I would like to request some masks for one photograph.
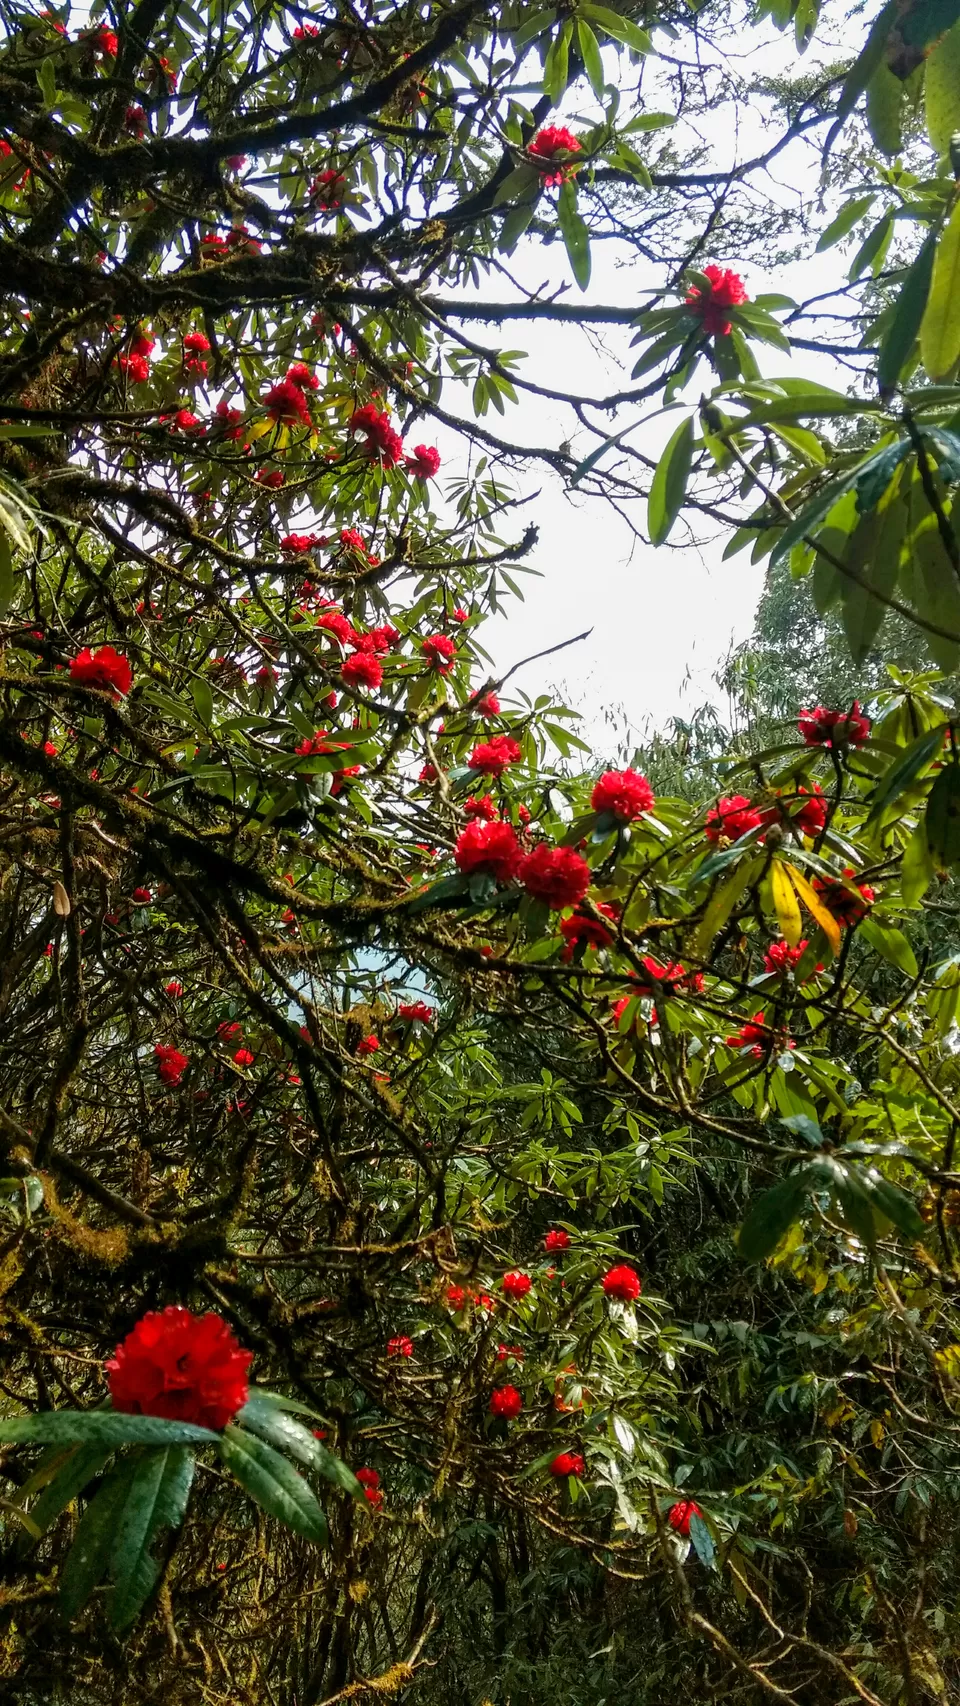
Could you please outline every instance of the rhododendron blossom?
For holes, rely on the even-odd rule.
[[[763,964],[765,972],[782,976],[787,971],[795,968],[808,945],[807,939],[802,939],[793,947],[781,938],[771,943],[765,951]]]
[[[478,714],[484,717],[492,717],[500,714],[501,706],[497,695],[493,692],[487,692],[476,701],[476,709]]]
[[[326,168],[313,179],[309,188],[309,198],[313,206],[332,212],[340,207],[346,190],[346,177],[334,168]]]
[[[590,868],[584,859],[570,847],[553,847],[544,842],[535,847],[523,860],[518,872],[519,880],[528,893],[547,904],[551,909],[560,910],[577,904],[586,894],[591,882]]]
[[[801,710],[798,722],[799,733],[806,745],[813,746],[820,745],[828,749],[852,746],[859,747],[866,743],[871,733],[871,721],[861,711],[859,701],[855,700],[849,710],[831,710],[819,705],[811,710]]]
[[[728,336],[733,328],[727,312],[731,307],[741,305],[749,300],[742,280],[734,271],[711,264],[701,268],[704,277],[709,281],[709,289],[702,292],[699,286],[691,285],[686,292],[686,304],[700,320],[706,333],[710,335]]]
[[[629,767],[623,771],[607,771],[595,782],[590,801],[594,811],[602,814],[609,813],[624,822],[629,822],[641,814],[652,810],[655,802],[653,791],[645,776]]]
[[[357,652],[345,659],[341,667],[341,673],[344,683],[351,688],[363,687],[371,691],[378,689],[383,681],[383,666],[373,654]]]
[[[544,1239],[544,1248],[547,1253],[551,1253],[567,1249],[570,1245],[570,1236],[563,1228],[554,1228],[547,1232]]]
[[[498,735],[488,742],[479,744],[475,747],[468,760],[468,767],[482,774],[500,776],[509,765],[521,758],[521,747],[512,737],[505,735]]]
[[[763,813],[752,805],[747,796],[737,795],[719,799],[716,805],[710,808],[706,816],[705,834],[708,840],[718,842],[722,837],[733,842],[752,830],[762,826],[764,820]]]
[[[725,1038],[726,1046],[737,1051],[749,1051],[752,1057],[760,1059],[771,1052],[774,1047],[791,1050],[795,1048],[795,1043],[784,1034],[775,1032],[772,1027],[766,1024],[764,1011],[760,1010],[742,1026],[740,1031]]]
[[[565,942],[562,958],[568,963],[572,960],[575,950],[580,946],[598,949],[609,947],[614,939],[613,933],[602,923],[576,910],[570,917],[561,921],[560,930]],[[597,910],[614,923],[619,922],[619,912],[617,908],[606,903],[598,903]]]
[[[606,1296],[622,1302],[633,1302],[640,1296],[642,1288],[640,1277],[629,1264],[620,1264],[607,1271],[602,1278],[602,1288]]]
[[[248,1371],[253,1355],[240,1347],[227,1324],[213,1312],[198,1316],[180,1306],[169,1306],[161,1312],[147,1312],[125,1338],[105,1366],[113,1408],[120,1413],[158,1416],[221,1431],[246,1404],[248,1396]]]
[[[412,475],[424,481],[436,475],[441,465],[441,458],[436,448],[426,446],[421,444],[414,447],[413,453],[405,455],[404,462],[405,469]]]
[[[428,664],[442,674],[448,673],[456,654],[455,643],[447,636],[438,634],[425,638],[421,643],[421,650]]]
[[[835,919],[844,928],[857,924],[866,914],[875,901],[875,891],[868,883],[855,882],[855,873],[852,867],[844,867],[843,876],[847,882],[827,877],[815,876],[813,882],[814,890]]]
[[[402,439],[391,426],[387,412],[378,410],[374,403],[367,403],[355,411],[348,424],[351,432],[365,434],[367,453],[373,458],[379,458],[386,468],[395,467],[404,453]]]
[[[523,1408],[523,1400],[521,1394],[514,1386],[508,1384],[501,1387],[494,1388],[491,1394],[489,1406],[492,1415],[509,1420],[518,1418]]]
[[[389,1356],[410,1359],[414,1353],[414,1347],[413,1340],[407,1335],[398,1335],[393,1337],[388,1341],[386,1349]]]
[[[274,384],[263,397],[263,405],[272,421],[279,425],[312,427],[312,421],[308,405],[301,386],[288,377]]]
[[[543,181],[546,186],[560,185],[575,174],[576,164],[564,160],[564,155],[580,153],[582,146],[580,141],[567,127],[550,125],[538,131],[528,148],[528,153],[539,170],[544,173]]]
[[[479,798],[469,795],[464,806],[464,811],[467,817],[473,819],[484,819],[491,822],[497,820],[499,813],[490,793]]]
[[[93,651],[87,646],[70,662],[69,673],[72,681],[81,685],[111,692],[115,699],[128,693],[132,684],[133,674],[129,661],[109,645],[105,645]]]
[[[531,1290],[532,1282],[529,1275],[520,1271],[511,1271],[504,1274],[501,1282],[502,1290],[507,1297],[518,1299],[526,1296]]]
[[[434,1010],[421,1000],[411,1003],[402,1003],[397,1006],[397,1017],[406,1022],[411,1023],[416,1022],[426,1024],[433,1022]]]
[[[468,876],[483,874],[504,882],[508,881],[515,875],[523,853],[512,825],[497,821],[474,820],[467,825],[457,838],[454,854],[456,864],[462,873]]]
[[[232,1056],[233,1060],[238,1066],[245,1067],[253,1065],[255,1060],[254,1054],[248,1049],[244,1047],[239,1047]]]
[[[582,1476],[585,1469],[585,1459],[581,1453],[565,1451],[558,1454],[550,1464],[550,1473],[559,1479],[571,1476]]]
[[[691,1518],[696,1517],[702,1517],[702,1512],[699,1506],[693,1501],[681,1501],[674,1504],[667,1513],[667,1522],[673,1531],[685,1537],[689,1537]]]
[[[375,1035],[371,1034],[360,1040],[357,1044],[354,1052],[359,1058],[367,1057],[379,1051],[381,1045],[378,1038]]]
[[[179,1084],[189,1063],[188,1057],[169,1044],[156,1044],[154,1050],[158,1076],[164,1084],[175,1087]]]

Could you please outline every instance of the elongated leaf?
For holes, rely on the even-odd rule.
[[[177,1528],[185,1517],[195,1466],[195,1456],[186,1446],[172,1446],[139,1452],[136,1473],[129,1484],[123,1507],[118,1513],[117,1529],[110,1557],[110,1571],[115,1583],[109,1602],[109,1617],[114,1629],[123,1630],[133,1622],[157,1582],[161,1568],[151,1549],[160,1527]]]
[[[558,195],[557,208],[559,225],[575,280],[583,291],[588,285],[591,273],[591,263],[589,235],[586,225],[578,211],[576,186],[571,180],[561,185]]]
[[[581,16],[577,21],[578,42],[585,69],[592,89],[598,100],[602,100],[605,84],[601,55],[596,36],[585,19]]]
[[[887,212],[869,233],[852,261],[848,274],[848,279],[854,281],[869,268],[875,278],[881,269],[893,232],[893,213]]]
[[[740,1229],[737,1242],[740,1255],[749,1261],[760,1261],[770,1255],[792,1224],[798,1219],[808,1195],[812,1180],[808,1168],[804,1167],[784,1178],[756,1200]]]
[[[929,295],[920,330],[921,355],[925,369],[932,380],[941,379],[949,373],[960,355],[960,203],[957,203],[939,239],[934,261]]]
[[[902,151],[902,114],[905,96],[903,82],[894,76],[883,60],[871,76],[866,93],[866,105],[868,129],[877,148],[891,159]]]
[[[704,1518],[695,1513],[690,1517],[689,1535],[695,1552],[701,1563],[708,1569],[716,1569],[716,1547],[712,1533]]]
[[[960,766],[952,763],[944,768],[937,777],[931,790],[924,822],[927,845],[934,859],[945,866],[960,863]]]
[[[48,1481],[42,1492],[30,1509],[31,1518],[41,1532],[45,1531],[55,1519],[79,1494],[83,1489],[103,1468],[111,1456],[111,1448],[98,1445],[87,1445],[74,1448],[62,1460],[60,1466]]]
[[[834,954],[839,951],[840,941],[840,927],[837,921],[824,905],[816,891],[796,866],[789,865],[789,874],[797,895],[826,936]]]
[[[107,1571],[121,1513],[138,1468],[137,1459],[131,1455],[120,1460],[84,1512],[78,1525],[73,1543],[60,1575],[59,1594],[61,1612],[68,1622],[78,1614]]]
[[[893,596],[899,577],[901,553],[908,520],[908,510],[894,483],[879,505],[861,517],[848,543],[844,561],[858,576],[856,580],[840,576],[841,619],[853,661],[859,665],[873,646],[888,610],[887,600]]]
[[[238,1416],[236,1423],[277,1449],[285,1452],[335,1485],[359,1498],[364,1497],[363,1488],[347,1465],[325,1448],[304,1425],[274,1406],[251,1399]]]
[[[648,501],[647,524],[651,540],[654,545],[660,545],[666,540],[677,518],[684,499],[692,462],[694,438],[694,419],[690,416],[676,428],[668,443],[655,472]]]
[[[837,119],[828,139],[831,143],[836,132],[853,110],[882,60],[888,36],[900,10],[899,0],[889,0],[871,26],[865,45],[846,78],[837,105]]]
[[[871,1175],[871,1193],[876,1205],[902,1234],[912,1242],[919,1242],[924,1238],[927,1228],[912,1196],[880,1175]]]
[[[220,1454],[224,1465],[261,1508],[295,1532],[318,1544],[326,1544],[328,1529],[325,1515],[309,1485],[285,1459],[267,1443],[231,1425],[220,1438]]]
[[[85,1412],[58,1411],[0,1418],[0,1443],[95,1444],[114,1447],[125,1444],[160,1445],[185,1444],[216,1444],[219,1434],[194,1424],[150,1416],[127,1415],[106,1410]]]
[[[874,1246],[879,1232],[872,1190],[863,1175],[841,1164],[836,1165],[833,1186],[833,1194],[846,1227],[868,1246]]]
[[[860,219],[868,212],[876,198],[876,192],[853,198],[844,205],[819,238],[816,247],[817,252],[825,251],[843,239]]]
[[[935,874],[935,866],[927,841],[925,824],[922,820],[916,827],[904,849],[901,867],[901,896],[904,906],[913,907],[919,903]]]
[[[916,977],[918,968],[915,954],[906,936],[899,929],[880,921],[875,915],[865,917],[860,924],[861,935],[882,958],[902,971],[910,978]]]
[[[802,917],[794,888],[787,870],[780,860],[774,859],[770,869],[770,884],[774,908],[781,933],[791,947],[795,947],[802,937]]]
[[[600,26],[609,36],[641,54],[651,53],[653,49],[649,35],[630,20],[603,6],[592,3],[592,0],[581,0],[578,10],[581,14]]]
[[[919,614],[946,633],[924,632],[924,643],[941,668],[952,672],[960,663],[960,585],[942,539],[935,516],[930,515],[915,533],[909,545],[915,567],[919,572],[912,579],[913,599]],[[947,638],[948,633],[958,638]]]
[[[955,25],[937,44],[927,59],[924,74],[924,95],[927,126],[931,144],[941,155],[947,152],[951,138],[960,128],[960,25]]]
[[[905,365],[913,353],[920,330],[929,295],[939,232],[934,228],[928,235],[904,279],[890,324],[883,338],[878,359],[877,377],[880,396],[886,396],[895,388]]]
[[[5,532],[0,532],[0,617],[6,615],[13,601],[15,582],[12,546],[9,538]]]
[[[763,867],[763,860],[756,858],[740,862],[725,882],[721,884],[712,896],[706,908],[703,918],[697,928],[695,938],[696,952],[701,955],[706,954],[714,938],[726,923],[743,893],[751,882],[755,881]]]
[[[884,773],[870,798],[870,808],[867,822],[871,823],[879,819],[887,808],[893,805],[913,784],[932,761],[942,745],[946,725],[941,725],[920,735]]]

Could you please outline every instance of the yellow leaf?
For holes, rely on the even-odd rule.
[[[874,1447],[879,1449],[885,1437],[885,1429],[883,1423],[878,1418],[874,1418],[871,1422],[869,1431],[871,1440]]]
[[[799,943],[802,933],[802,920],[799,905],[788,875],[789,868],[775,860],[771,866],[770,877],[773,903],[782,935],[790,946],[794,947]]]
[[[798,869],[787,865],[786,869],[798,896],[827,937],[835,955],[839,950],[840,942],[840,927],[837,921],[825,906],[816,892]]]

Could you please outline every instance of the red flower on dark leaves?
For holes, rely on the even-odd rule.
[[[158,1076],[163,1083],[172,1087],[178,1086],[189,1063],[188,1057],[169,1044],[156,1044],[154,1050],[154,1056],[156,1061]]]
[[[442,634],[426,637],[421,642],[421,650],[429,666],[441,674],[448,673],[456,656],[456,648],[452,639]]]
[[[71,661],[69,671],[71,680],[78,684],[111,692],[115,699],[128,693],[132,684],[133,673],[129,662],[111,646],[105,645],[93,651],[87,646]]]
[[[350,431],[355,434],[359,432],[365,435],[367,452],[373,458],[378,458],[388,469],[396,466],[403,454],[402,439],[391,426],[387,412],[378,410],[372,401],[356,410],[348,423]]]
[[[229,404],[222,398],[216,405],[214,421],[210,424],[217,435],[225,440],[241,440],[244,432],[243,421],[243,410]]]
[[[628,822],[653,809],[655,798],[653,791],[645,776],[629,767],[623,771],[606,771],[594,785],[591,797],[591,804],[595,812],[611,814],[623,822]]]
[[[761,1010],[754,1015],[752,1020],[746,1022],[738,1033],[725,1037],[726,1047],[739,1051],[748,1050],[754,1058],[761,1059],[775,1048],[792,1050],[796,1044],[782,1032],[778,1033],[765,1023],[765,1012]]]
[[[571,1476],[582,1476],[585,1469],[585,1460],[582,1454],[574,1452],[565,1451],[558,1454],[552,1461],[550,1465],[550,1473],[559,1479]]]
[[[232,1041],[241,1035],[242,1028],[239,1022],[226,1020],[219,1023],[217,1030],[217,1034],[220,1039],[226,1042]]]
[[[848,711],[831,710],[819,705],[811,710],[801,710],[798,722],[799,733],[807,746],[820,745],[828,749],[851,746],[858,747],[866,743],[871,733],[871,721],[861,712],[859,701],[855,700]]]
[[[708,840],[716,842],[723,838],[732,841],[738,840],[741,836],[763,824],[764,820],[763,812],[752,806],[747,797],[739,794],[730,797],[720,798],[715,806],[711,807],[706,818],[705,834]]]
[[[317,626],[322,630],[332,633],[341,645],[354,645],[358,637],[353,625],[343,612],[335,608],[324,611],[317,619]]]
[[[566,944],[561,957],[567,964],[571,961],[578,946],[584,945],[590,948],[600,949],[610,946],[614,939],[612,932],[603,924],[576,910],[570,917],[561,921],[560,930]],[[619,912],[617,908],[606,903],[598,903],[597,910],[614,923],[619,922]]]
[[[372,1034],[365,1037],[358,1042],[354,1051],[357,1057],[363,1058],[371,1055],[379,1051],[380,1047],[379,1039]]]
[[[829,809],[829,803],[818,783],[814,783],[811,791],[799,784],[793,795],[788,793],[778,794],[778,804],[763,815],[769,821],[779,820],[789,824],[803,835],[816,838],[825,827]]]
[[[500,702],[495,692],[487,692],[476,701],[476,710],[479,715],[487,718],[499,715],[501,708]]]
[[[173,979],[168,982],[165,987],[165,993],[173,999],[177,999],[183,996],[183,985],[179,980]]]
[[[234,1062],[239,1066],[246,1067],[253,1065],[255,1060],[255,1056],[250,1050],[244,1047],[239,1047],[232,1056]]]
[[[480,798],[471,795],[467,799],[464,806],[465,815],[470,819],[483,819],[490,822],[496,821],[499,814],[491,795],[489,793]]]
[[[326,168],[312,180],[309,189],[309,197],[313,206],[328,211],[334,211],[340,207],[346,190],[346,177],[334,168]]]
[[[413,455],[407,454],[404,459],[404,465],[407,471],[414,477],[424,481],[436,475],[441,465],[440,455],[436,448],[426,446],[421,444],[414,447]]]
[[[537,168],[544,173],[543,181],[546,186],[559,185],[574,175],[577,165],[566,160],[565,155],[579,153],[582,146],[580,140],[565,126],[549,126],[541,129],[529,145],[528,152]]]
[[[448,1308],[457,1311],[463,1308],[466,1300],[466,1290],[461,1286],[453,1284],[448,1287],[446,1295],[446,1301]]]
[[[344,683],[351,688],[363,687],[372,691],[379,688],[383,680],[383,666],[373,654],[357,652],[345,659],[341,667],[341,673]]]
[[[464,875],[470,876],[476,873],[483,873],[505,883],[515,875],[523,854],[514,829],[508,823],[474,820],[458,835],[454,855],[457,866]]]
[[[434,1010],[422,1001],[412,1003],[400,1004],[397,1009],[397,1017],[406,1022],[411,1023],[416,1022],[427,1024],[432,1022],[434,1015]]]
[[[641,1294],[642,1286],[640,1278],[633,1268],[627,1264],[621,1264],[609,1269],[602,1279],[602,1287],[606,1296],[623,1302],[634,1302]]]
[[[727,316],[728,308],[745,303],[748,299],[742,279],[734,271],[711,264],[701,269],[705,278],[709,281],[709,290],[702,292],[698,286],[691,285],[686,294],[686,304],[701,321],[705,332],[711,335],[725,336],[730,334],[733,325]]]
[[[139,906],[146,906],[151,904],[152,898],[152,891],[147,887],[137,887],[132,892],[131,898],[134,903]]]
[[[570,1236],[564,1229],[551,1229],[546,1234],[544,1240],[544,1248],[546,1252],[551,1253],[567,1249],[570,1245]]]
[[[408,1359],[413,1357],[414,1351],[414,1345],[412,1339],[405,1335],[396,1335],[389,1340],[386,1347],[388,1356]]]
[[[271,420],[280,425],[312,427],[312,421],[308,405],[302,389],[293,379],[285,378],[272,386],[261,400]]]
[[[226,1323],[213,1312],[198,1316],[181,1306],[169,1306],[161,1312],[147,1312],[105,1365],[113,1408],[120,1413],[150,1415],[191,1423],[217,1431],[222,1430],[248,1401],[248,1371],[253,1355],[240,1347]]]
[[[667,1513],[667,1522],[673,1531],[685,1537],[689,1537],[691,1519],[695,1516],[702,1517],[702,1512],[699,1506],[693,1501],[681,1501],[674,1504]]]
[[[281,489],[285,484],[285,476],[280,470],[266,470],[260,469],[254,476],[256,482],[269,489],[276,490]]]
[[[814,890],[832,915],[843,928],[857,924],[866,914],[876,899],[875,890],[868,884],[854,882],[855,874],[852,867],[845,867],[843,875],[850,885],[849,888],[842,880],[816,876],[813,881]]]
[[[355,1472],[357,1481],[363,1486],[367,1488],[378,1488],[380,1484],[380,1477],[377,1471],[368,1467],[362,1467]]]
[[[543,901],[554,911],[578,904],[589,888],[591,880],[590,868],[580,855],[569,847],[553,847],[544,842],[535,847],[523,860],[518,872],[519,879],[525,890],[535,898]]]
[[[531,1290],[532,1282],[529,1275],[520,1271],[511,1271],[504,1274],[501,1283],[504,1294],[508,1297],[518,1299],[526,1296]]]
[[[780,939],[771,943],[764,954],[764,970],[768,973],[782,976],[786,971],[794,969],[808,946],[808,941],[804,938],[793,947],[784,940]]]
[[[288,369],[285,378],[299,387],[303,391],[309,390],[316,391],[319,387],[320,382],[318,376],[312,372],[308,365],[301,360],[292,364]]]
[[[521,1394],[514,1386],[508,1384],[501,1387],[494,1388],[491,1394],[489,1406],[491,1415],[509,1420],[517,1418],[523,1409],[523,1400]]]
[[[468,767],[482,774],[500,776],[507,767],[521,758],[521,747],[512,737],[505,735],[498,735],[488,742],[477,744],[468,760]]]

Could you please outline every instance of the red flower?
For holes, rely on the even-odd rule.
[[[489,1406],[492,1415],[510,1420],[518,1417],[523,1408],[522,1396],[514,1386],[508,1384],[501,1387],[494,1388],[491,1394]]]
[[[312,427],[312,421],[308,405],[302,389],[293,379],[285,378],[272,386],[262,400],[269,416],[276,423],[284,425]]]
[[[522,1363],[524,1358],[524,1353],[522,1347],[514,1345],[499,1344],[497,1349],[496,1358],[498,1362],[512,1359]]]
[[[132,384],[141,384],[149,381],[150,371],[149,363],[146,357],[134,354],[122,354],[117,357],[117,365]]]
[[[631,768],[621,771],[606,771],[594,785],[591,797],[592,808],[599,813],[609,813],[626,823],[653,809],[655,797],[646,777]]]
[[[642,1287],[640,1278],[632,1267],[625,1263],[612,1267],[603,1277],[602,1286],[605,1295],[623,1302],[633,1302],[640,1296]]]
[[[831,710],[819,705],[811,710],[801,710],[798,722],[799,733],[807,746],[821,745],[828,749],[851,746],[858,747],[866,743],[871,733],[871,720],[861,713],[859,701],[854,700],[850,711]]]
[[[561,921],[560,930],[566,944],[561,957],[568,963],[572,960],[576,948],[581,944],[598,949],[610,946],[614,939],[612,934],[604,925],[576,911],[570,917]],[[606,903],[598,903],[597,910],[614,922],[619,921],[619,912],[617,908]]]
[[[464,607],[459,606],[452,612],[452,619],[458,623],[462,624],[469,620],[469,613]]]
[[[147,126],[147,119],[143,107],[137,104],[131,104],[126,110],[124,120],[124,127],[130,134],[139,139],[144,136]]]
[[[303,391],[308,390],[317,391],[320,382],[318,376],[312,372],[307,364],[301,360],[292,364],[287,370],[286,379],[299,387]]]
[[[819,784],[815,782],[811,791],[801,785],[796,788],[796,797],[802,797],[804,802],[797,810],[792,810],[793,801],[789,795],[779,796],[785,800],[781,811],[793,827],[803,835],[815,838],[824,830],[830,806]]]
[[[369,1506],[375,1510],[380,1510],[384,1502],[384,1494],[378,1489],[369,1488],[365,1490],[365,1498]]]
[[[371,1055],[379,1051],[380,1047],[379,1039],[372,1034],[365,1037],[358,1042],[354,1051],[357,1057],[363,1058]]]
[[[380,1477],[378,1472],[371,1468],[363,1467],[356,1471],[356,1479],[363,1487],[377,1489],[380,1484]]]
[[[226,1042],[232,1041],[241,1035],[242,1028],[239,1022],[226,1020],[219,1023],[217,1030],[217,1034],[220,1039]]]
[[[405,1335],[398,1335],[388,1341],[386,1349],[389,1356],[397,1356],[409,1359],[414,1355],[414,1345],[412,1339]]]
[[[379,688],[383,679],[383,667],[377,658],[370,654],[357,652],[345,659],[341,667],[341,672],[344,683],[349,687],[355,688],[361,686],[373,691]]]
[[[775,1047],[793,1049],[796,1044],[782,1033],[776,1033],[764,1022],[765,1016],[762,1009],[754,1015],[752,1020],[745,1023],[739,1032],[725,1038],[725,1043],[728,1048],[739,1050],[748,1050],[754,1058],[761,1059]]]
[[[581,141],[564,126],[549,126],[540,130],[529,145],[528,152],[539,170],[548,167],[543,180],[546,186],[560,184],[574,175],[575,166],[557,156],[581,152]]]
[[[179,980],[173,979],[165,985],[165,993],[169,996],[174,999],[180,998],[183,994],[183,985]]]
[[[344,528],[340,534],[341,543],[344,549],[358,554],[363,557],[367,557],[367,550],[361,535],[356,529]]]
[[[708,841],[717,842],[723,837],[734,842],[749,831],[762,825],[764,821],[763,814],[751,804],[747,797],[739,794],[721,799],[707,813],[705,832]]]
[[[301,554],[316,548],[321,544],[321,536],[309,532],[309,534],[289,534],[281,538],[279,543],[281,551],[287,554]]]
[[[194,354],[208,352],[211,347],[210,342],[204,334],[197,332],[192,332],[185,335],[183,339],[183,348]]]
[[[379,458],[387,468],[396,466],[404,452],[401,438],[390,425],[387,412],[378,410],[373,402],[364,405],[351,416],[348,426],[352,433],[362,432],[366,438],[366,448],[369,454]]]
[[[461,1286],[453,1284],[448,1287],[446,1295],[446,1302],[448,1307],[454,1311],[458,1311],[463,1308],[466,1300],[466,1294],[465,1289]]]
[[[193,1423],[219,1432],[245,1406],[248,1396],[247,1373],[253,1354],[241,1349],[226,1323],[213,1312],[198,1317],[182,1306],[169,1306],[161,1312],[147,1312],[105,1365],[113,1407],[121,1413],[151,1415]]]
[[[427,762],[422,767],[418,776],[418,782],[422,785],[431,785],[438,780],[439,774],[436,766],[431,762]]]
[[[585,1460],[582,1454],[573,1452],[561,1452],[552,1461],[550,1465],[550,1473],[559,1479],[571,1476],[582,1476],[585,1469]]]
[[[456,648],[452,638],[439,634],[424,639],[421,643],[421,649],[429,665],[442,674],[447,674],[456,655]]]
[[[281,471],[277,470],[268,471],[264,470],[258,470],[254,477],[256,482],[270,489],[281,489],[285,483],[285,477]]]
[[[742,279],[730,269],[722,269],[712,264],[701,269],[709,284],[709,289],[703,293],[698,286],[691,285],[686,294],[686,304],[700,320],[706,334],[728,336],[733,327],[725,312],[731,307],[745,303],[748,299]]]
[[[189,1063],[188,1057],[179,1052],[172,1044],[157,1044],[153,1050],[157,1065],[158,1076],[163,1083],[173,1087],[178,1086]]]
[[[512,824],[474,820],[458,835],[454,855],[457,866],[467,876],[480,873],[493,877],[499,881],[507,882],[515,875],[523,854]]]
[[[137,887],[132,892],[132,901],[136,904],[142,906],[151,904],[152,898],[152,894],[150,889],[146,887]]]
[[[518,872],[519,880],[528,893],[545,902],[552,909],[557,910],[576,905],[586,894],[591,882],[590,868],[580,855],[569,847],[552,847],[544,842],[535,847],[523,860]]]
[[[484,717],[492,717],[499,714],[501,708],[499,699],[494,692],[488,692],[480,697],[476,705],[477,713]]]
[[[93,652],[87,646],[71,661],[69,671],[71,680],[78,684],[111,692],[115,699],[129,692],[133,677],[130,663],[110,645],[104,645]]]
[[[90,43],[95,52],[105,57],[115,58],[118,53],[119,44],[117,34],[104,25],[86,35],[83,39]]]
[[[693,1501],[680,1501],[672,1506],[667,1514],[667,1521],[672,1530],[685,1537],[689,1536],[691,1518],[695,1517],[702,1517],[702,1512],[699,1506]]]
[[[788,970],[794,969],[808,946],[808,941],[804,939],[794,946],[789,945],[785,940],[779,939],[771,943],[765,952],[763,964],[765,972],[782,976]]]
[[[478,744],[472,752],[468,761],[468,767],[483,774],[499,777],[509,765],[521,758],[521,747],[512,737],[505,735],[498,735],[488,742]]]
[[[421,444],[414,447],[414,452],[405,456],[404,461],[407,471],[415,477],[425,481],[436,475],[441,465],[441,458],[436,448],[426,446]]]
[[[346,180],[343,174],[333,168],[326,168],[310,183],[309,196],[312,203],[328,211],[335,210],[341,206],[346,187]]]
[[[319,36],[320,32],[318,27],[309,23],[305,23],[297,26],[293,32],[293,41],[308,41]]]
[[[876,898],[874,889],[866,883],[853,883],[855,875],[853,867],[845,867],[843,875],[847,882],[826,877],[815,877],[813,881],[814,889],[826,907],[841,926],[845,927],[856,924],[864,917]]]
[[[243,436],[243,411],[239,408],[230,405],[222,398],[216,405],[214,426],[219,436],[226,440],[240,440]]]
[[[340,610],[332,609],[325,612],[318,617],[317,623],[318,627],[333,634],[343,646],[354,643],[357,637],[356,632],[348,618]]]
[[[498,811],[489,792],[480,799],[472,795],[467,798],[464,808],[465,813],[469,819],[483,819],[492,822],[498,818]]]
[[[527,1295],[531,1289],[532,1281],[526,1273],[518,1271],[511,1271],[504,1274],[501,1282],[503,1291],[506,1296],[519,1299]]]
[[[548,1230],[544,1240],[544,1248],[546,1252],[551,1253],[569,1248],[570,1244],[570,1235],[563,1229],[555,1229]]]
[[[232,1056],[233,1060],[238,1066],[245,1067],[253,1065],[255,1060],[254,1054],[248,1049],[244,1047],[239,1047]]]
[[[412,1003],[400,1004],[397,1009],[397,1017],[409,1023],[417,1022],[427,1024],[432,1022],[434,1015],[434,1010],[422,1001],[417,1001]]]
[[[363,638],[366,643],[362,649],[370,650],[379,655],[388,652],[402,642],[402,635],[391,623],[383,623],[370,630]]]

